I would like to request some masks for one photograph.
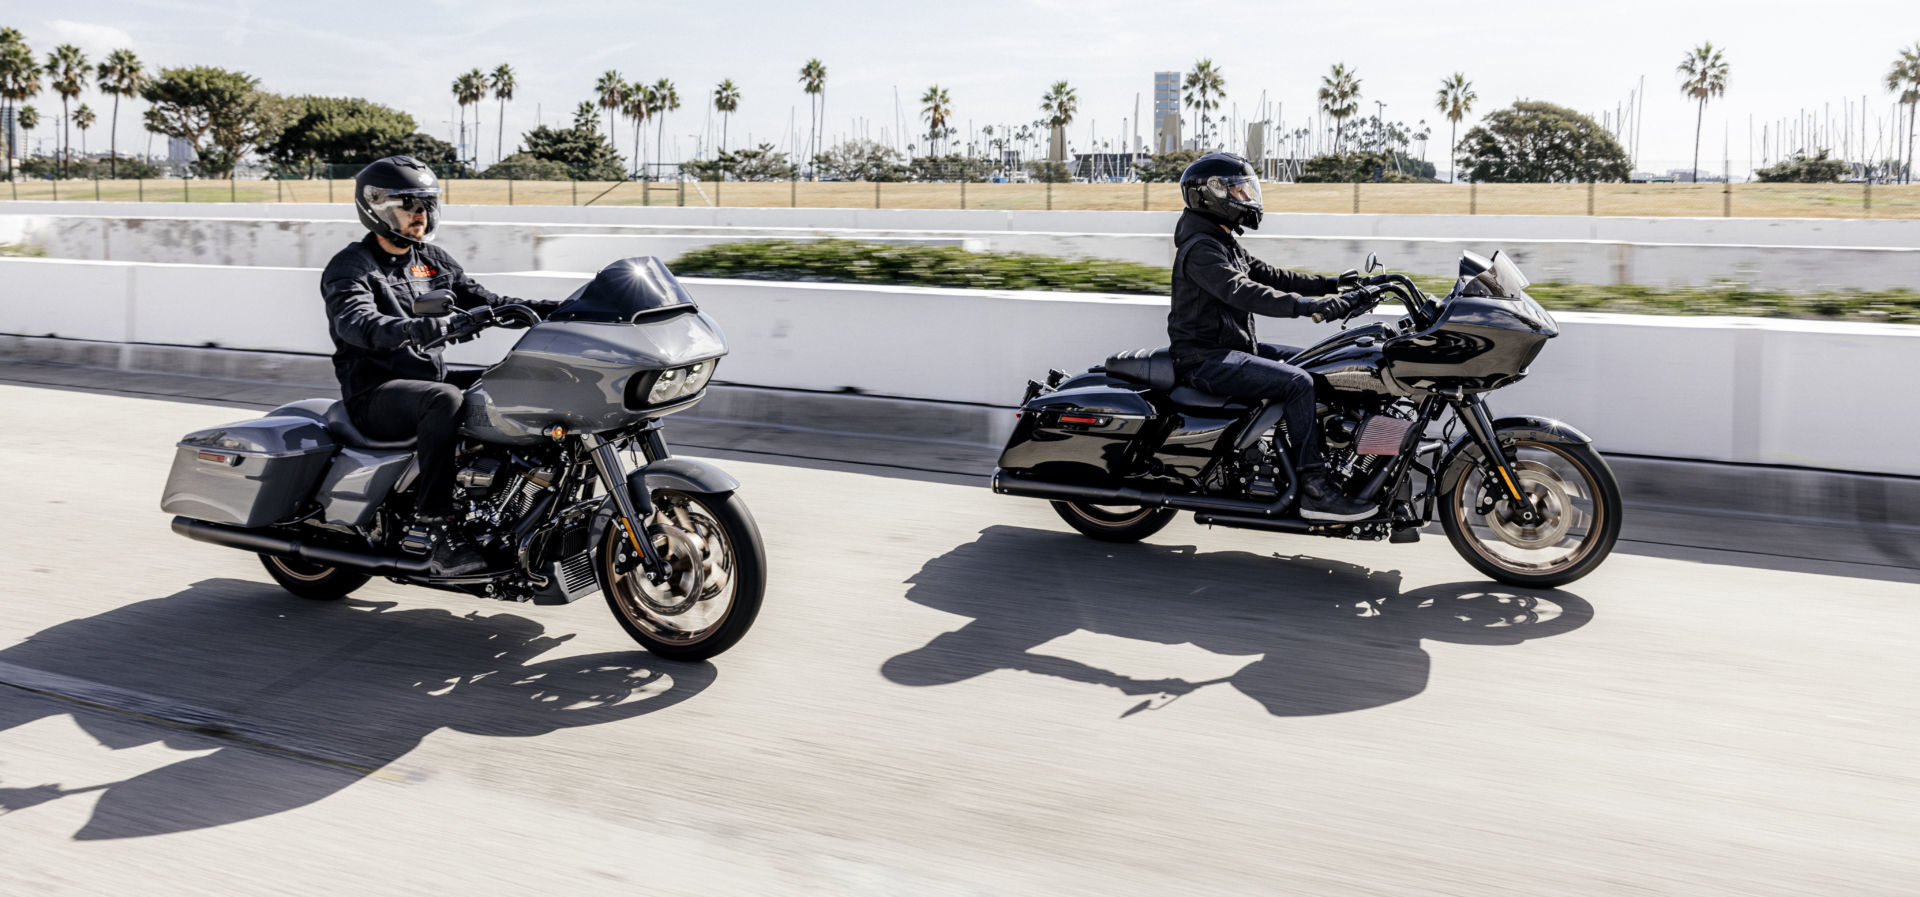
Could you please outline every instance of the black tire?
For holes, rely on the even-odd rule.
[[[744,636],[753,623],[762,604],[767,577],[765,551],[757,526],[744,501],[736,493],[700,494],[658,490],[653,493],[654,506],[666,516],[678,505],[692,518],[697,507],[715,524],[732,561],[726,587],[733,592],[720,617],[695,630],[676,629],[680,616],[665,616],[648,610],[638,571],[622,576],[615,572],[614,561],[626,536],[618,522],[609,527],[599,550],[603,591],[615,618],[633,639],[652,653],[673,660],[691,661],[704,660],[728,650]],[[657,539],[656,545],[666,551],[674,546]]]
[[[290,558],[260,553],[258,557],[269,574],[279,585],[296,596],[311,600],[323,601],[340,600],[370,581],[371,576],[335,567],[331,567],[296,558]]]
[[[1580,476],[1585,508],[1575,516],[1588,520],[1569,555],[1553,564],[1530,565],[1507,555],[1515,554],[1512,543],[1486,540],[1470,530],[1478,516],[1481,527],[1493,533],[1492,515],[1479,515],[1466,507],[1462,492],[1477,475],[1479,452],[1473,452],[1467,463],[1457,463],[1444,475],[1438,512],[1445,532],[1456,551],[1480,572],[1500,582],[1522,587],[1551,588],[1573,582],[1592,572],[1607,558],[1617,541],[1622,521],[1622,502],[1617,482],[1603,457],[1590,446],[1501,440],[1527,463],[1527,457],[1556,456]],[[1535,475],[1528,471],[1518,471],[1523,481]]]
[[[1172,521],[1178,512],[1174,509],[1139,507],[1111,510],[1104,506],[1076,502],[1052,501],[1051,505],[1064,521],[1080,532],[1097,540],[1119,543],[1135,542],[1157,533]]]

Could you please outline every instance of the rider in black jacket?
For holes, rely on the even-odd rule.
[[[1211,394],[1281,403],[1285,409],[1283,418],[1301,480],[1300,516],[1314,520],[1353,521],[1373,516],[1376,508],[1341,493],[1328,479],[1321,461],[1313,378],[1287,362],[1299,349],[1256,341],[1254,316],[1339,318],[1353,309],[1365,290],[1354,271],[1337,278],[1301,274],[1272,266],[1251,256],[1233,237],[1245,227],[1257,228],[1263,213],[1258,176],[1246,159],[1229,153],[1212,153],[1194,162],[1182,175],[1181,186],[1187,210],[1175,228],[1176,252],[1168,327],[1176,375],[1182,383]],[[1346,290],[1331,298],[1312,299]]]
[[[348,413],[356,428],[379,441],[415,438],[419,473],[414,523],[407,531],[401,547],[414,553],[431,553],[437,575],[457,575],[483,568],[485,560],[452,529],[453,456],[464,389],[476,381],[477,372],[448,372],[437,341],[460,342],[477,335],[477,323],[470,317],[450,326],[447,318],[415,316],[412,301],[439,288],[453,291],[458,306],[469,310],[523,301],[495,295],[475,282],[447,252],[430,243],[437,225],[438,185],[430,169],[411,157],[393,156],[368,165],[355,179],[355,205],[369,236],[339,251],[322,274],[322,289],[335,351],[332,358]],[[542,311],[553,303],[528,302]]]

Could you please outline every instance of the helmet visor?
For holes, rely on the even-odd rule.
[[[1249,176],[1235,176],[1231,177],[1214,177],[1209,179],[1208,188],[1216,197],[1257,209],[1262,208],[1262,194],[1259,179]]]
[[[439,190],[431,187],[417,187],[401,189],[391,189],[369,186],[364,188],[366,205],[371,214],[398,235],[414,240],[429,241],[436,230]]]

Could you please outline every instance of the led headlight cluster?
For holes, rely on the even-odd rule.
[[[657,377],[647,397],[647,404],[659,404],[669,402],[695,394],[705,387],[711,378],[716,361],[709,360],[682,367],[665,370]]]

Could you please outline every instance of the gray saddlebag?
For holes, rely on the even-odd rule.
[[[337,447],[324,425],[307,417],[274,416],[193,432],[179,442],[162,501],[163,511],[194,519],[249,528],[254,528],[294,518],[306,509]]]

